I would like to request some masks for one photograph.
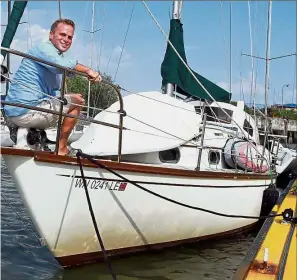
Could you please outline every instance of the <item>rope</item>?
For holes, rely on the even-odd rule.
[[[77,156],[81,171],[83,169],[82,166],[81,162],[80,157],[85,158],[97,166],[108,171],[126,182],[131,184],[140,189],[155,196],[177,205],[183,206],[183,207],[191,209],[196,210],[215,215],[223,217],[234,218],[252,219],[261,220],[269,218],[280,217],[288,218],[287,211],[287,209],[280,214],[275,214],[264,216],[249,216],[243,215],[227,214],[210,210],[204,208],[192,206],[169,198],[154,192],[141,186],[137,183],[134,182],[119,174],[113,170],[107,167],[101,163],[97,161],[91,156],[82,152],[81,150],[78,150],[76,156]],[[85,183],[85,178],[84,181]]]
[[[202,148],[201,146],[191,140],[188,140],[175,135],[158,128],[154,126],[148,124],[129,115],[126,116],[149,127],[153,128],[172,137],[168,137],[148,132],[131,129],[127,128],[127,130],[132,131],[138,133],[145,134],[157,137],[171,139],[178,139],[184,141],[184,142],[192,144],[198,148]],[[49,97],[50,98],[55,99],[60,102],[64,102],[59,99],[47,94],[37,90],[36,91],[45,95]],[[114,112],[102,109],[95,108],[93,107],[89,107],[97,110],[106,111],[106,112],[119,114],[117,113],[119,112]],[[173,105],[166,103],[164,104],[166,104],[170,106],[177,107],[194,113],[193,111],[186,109]],[[35,90],[35,89],[16,81],[13,82],[18,83],[22,86]],[[9,80],[12,81],[11,79],[1,74],[3,76]],[[205,164],[203,162],[204,167],[210,167]],[[256,159],[258,158],[254,158],[250,157],[251,160]],[[268,163],[266,158],[264,156],[264,160]],[[208,116],[215,119],[213,116],[207,115]],[[205,140],[210,140],[213,138],[208,138]],[[79,105],[78,106],[84,107],[85,106]],[[152,98],[148,98],[154,100],[156,100]],[[159,102],[163,103],[165,102],[160,101]],[[140,95],[141,96],[147,98],[147,97]],[[74,103],[69,103],[75,105]],[[221,121],[218,119],[217,119],[217,120]]]
[[[63,101],[58,98],[57,98],[33,88],[18,81],[13,80],[9,78],[9,77],[2,74],[1,75],[12,83],[13,82],[19,84],[24,87],[28,88],[44,95],[50,98],[57,100],[57,101],[62,103]],[[192,113],[196,115],[196,112],[195,112],[191,110],[174,105],[149,97],[134,93],[135,94],[144,98],[150,99],[160,103],[166,104],[166,105],[178,108]],[[184,141],[187,142],[188,140],[179,137],[150,125],[137,119],[133,117],[128,115],[128,116],[136,121],[140,122],[143,124],[153,128],[176,138]],[[216,120],[221,124],[222,124],[222,122],[216,115],[211,107],[209,107],[215,117],[208,115],[207,116]],[[103,111],[111,113],[118,114],[118,112],[115,112],[104,109],[92,107],[89,107],[90,108],[94,110]],[[129,129],[132,131],[141,133],[145,133],[149,135],[153,135],[155,136],[162,137],[162,136],[150,133],[148,133]],[[68,103],[70,104],[81,107],[88,107],[88,106],[79,105],[74,103]],[[125,89],[122,88],[120,89],[131,93],[133,93]]]
[[[84,175],[83,168],[81,163],[81,159],[79,155],[77,155],[77,159],[79,164],[80,170],[84,185],[84,188],[88,205],[89,211],[91,215],[92,220],[97,237],[106,263],[109,271],[113,279],[116,280],[117,278],[114,272],[110,262],[106,251],[104,245],[103,241],[100,234],[96,220],[92,206],[90,198],[87,187],[86,179]]]
[[[139,93],[134,92],[121,87],[120,88],[120,89],[127,92],[131,94],[134,94],[141,97],[152,100],[156,102],[160,103],[173,107],[183,110],[193,113],[193,114],[197,115],[195,111],[188,109],[175,105],[159,100],[153,98],[148,96],[144,96]]]
[[[156,127],[152,125],[146,123],[131,116],[127,114],[126,116],[134,120],[147,126],[155,129],[163,133],[173,137],[174,138],[187,142],[187,140],[185,139],[170,133]]]
[[[238,124],[219,104],[213,97],[209,92],[198,79],[190,68],[180,55],[174,46],[169,39],[168,35],[165,32],[160,25],[145,2],[146,1],[142,1],[142,2],[148,11],[154,21],[162,33],[165,37],[167,42],[172,48],[176,54],[195,80],[201,87],[206,93],[209,97],[222,111],[224,113],[231,119],[232,119],[235,124],[236,124],[243,134],[245,134],[241,127]],[[261,153],[256,150],[258,154],[259,153],[260,154]],[[271,164],[270,167],[271,169]]]
[[[234,121],[234,122],[244,134],[244,133],[241,128],[236,121],[232,119],[232,118],[218,103],[209,92],[198,79],[190,68],[180,55],[174,46],[169,39],[168,35],[167,35],[158,22],[150,10],[145,2],[146,1],[142,1],[144,5],[147,9],[149,13],[165,37],[167,42],[168,42],[176,54],[187,69],[195,80],[201,87],[215,104],[231,119]]]
[[[132,131],[138,133],[149,135],[161,138],[172,139],[178,139],[184,141],[185,143],[189,143],[194,145],[194,146],[198,148],[203,148],[195,142],[194,141],[185,139],[170,133],[164,130],[158,128],[154,126],[148,124],[129,115],[126,116],[149,127],[153,128],[172,137],[168,137],[148,132],[132,129],[126,128],[127,130]],[[38,92],[44,94],[50,98],[58,100],[60,102],[64,102],[59,99],[45,93],[35,90]],[[96,110],[99,110],[118,114],[118,112],[114,112],[97,108],[91,107],[92,108]],[[13,81],[20,84],[21,84],[21,86],[27,87],[34,90],[34,89],[19,82]],[[259,158],[249,157],[250,160],[258,159]],[[177,107],[177,106],[166,103],[165,104],[175,107]],[[213,116],[207,115],[208,117],[216,119]],[[206,167],[209,167],[205,163],[201,163]],[[264,160],[269,164],[266,158],[264,156]],[[6,78],[11,81],[11,79],[3,75]],[[213,138],[208,138],[204,140],[210,140]],[[187,109],[184,110],[186,110],[194,113],[194,112]],[[228,154],[230,153],[225,153],[222,151],[223,154]],[[159,101],[163,104],[165,102]],[[199,134],[195,136],[198,138]],[[69,103],[75,105],[77,105],[73,103]],[[77,106],[82,106],[83,108],[82,104]],[[86,122],[92,122],[86,120]],[[184,108],[179,107],[179,108],[184,109]],[[212,111],[214,115],[216,114]],[[220,123],[220,121],[218,118],[217,121],[218,119]],[[214,169],[210,167],[211,168],[212,170]],[[153,98],[148,98],[151,99]]]

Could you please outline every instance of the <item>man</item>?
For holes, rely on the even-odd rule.
[[[61,86],[62,71],[54,67],[50,66],[25,58],[22,62],[14,77],[14,81],[11,85],[6,100],[9,101],[53,110],[59,112],[61,101],[56,99],[60,96],[59,90]],[[49,41],[41,43],[29,50],[29,54],[40,59],[58,64],[87,74],[89,79],[94,82],[100,82],[102,79],[99,73],[73,60],[66,59],[63,55],[71,46],[74,34],[75,25],[74,22],[68,19],[59,19],[52,24],[49,36]],[[30,110],[23,108],[5,105],[4,109],[6,115],[12,123],[18,126],[27,128],[32,127],[42,129],[48,128],[57,124],[59,116],[34,110]],[[75,126],[77,119],[65,117],[62,123],[58,154],[61,155],[66,155],[70,152],[67,147],[67,142],[71,132]],[[78,117],[85,102],[81,94],[70,94],[65,96],[67,103],[63,108],[64,112]],[[45,93],[56,98],[51,98],[43,93]]]

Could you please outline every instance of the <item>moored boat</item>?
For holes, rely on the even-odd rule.
[[[207,95],[202,93],[204,87],[216,93],[214,99],[215,105],[209,106],[205,102],[198,113],[194,104],[160,92],[145,92],[122,97],[117,87],[114,86],[120,100],[97,115],[78,140],[71,143],[73,148],[93,158],[93,164],[84,158],[80,167],[78,158],[67,156],[59,156],[54,152],[43,151],[38,145],[28,145],[26,129],[20,128],[19,134],[24,141],[11,148],[2,148],[1,152],[19,192],[42,239],[61,264],[65,266],[77,265],[98,260],[102,256],[84,192],[86,187],[89,191],[91,204],[108,254],[116,255],[154,248],[165,247],[217,236],[231,234],[250,228],[256,221],[260,214],[264,190],[275,181],[275,174],[264,168],[249,168],[249,163],[260,159],[270,169],[270,152],[264,149],[264,157],[259,151],[260,147],[257,141],[257,131],[245,130],[245,123],[249,118],[240,106],[233,106],[234,113],[231,117],[227,112],[228,127],[215,123],[220,121],[217,115],[213,124],[207,123],[207,108],[211,110],[216,106],[226,113],[217,101],[230,102],[231,94],[197,74],[197,78],[203,78],[204,83],[203,87],[199,83],[195,86],[192,79],[190,88],[182,84],[194,98],[206,101]],[[245,143],[243,155],[235,154],[234,158],[237,163],[233,166],[227,163],[226,157],[228,153],[225,149],[226,143],[238,136]],[[179,19],[171,19],[171,37],[182,37],[182,26]],[[2,48],[6,51],[21,55],[27,59],[37,59],[25,54]],[[175,71],[183,74],[184,81],[188,80],[186,69],[180,68]],[[43,62],[63,70],[64,74],[68,71],[77,73],[61,66]],[[163,75],[170,68],[164,62]],[[238,111],[243,118],[235,121]],[[237,162],[239,156],[242,164]],[[171,55],[168,50],[167,59]]]
[[[238,219],[223,217],[186,208],[171,203],[139,189],[134,185],[84,160],[83,165],[85,176],[97,222],[106,248],[111,256],[141,250],[146,250],[156,247],[160,248],[220,235],[226,235],[246,229],[256,222],[252,219]],[[76,158],[58,156],[43,152],[19,150],[11,148],[2,148],[1,153],[14,180],[21,196],[40,235],[59,262],[65,266],[75,265],[100,259],[102,255],[94,229],[84,192],[83,182]],[[240,174],[233,172],[196,171],[152,166],[143,164],[121,163],[109,161],[99,161],[104,165],[114,170],[129,180],[157,193],[182,203],[203,208],[222,213],[250,216],[259,216],[261,208],[263,191],[267,188],[271,181],[267,174]]]

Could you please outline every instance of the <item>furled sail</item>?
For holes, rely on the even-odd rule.
[[[175,84],[177,85],[177,91],[187,95],[188,96],[195,96],[203,100],[211,100],[205,91],[197,82],[188,70],[172,48],[168,42],[164,59],[161,66],[162,84],[165,85],[168,83]],[[180,55],[187,64],[187,62],[184,45],[182,22],[178,19],[171,19],[170,24],[170,28],[169,39]],[[231,98],[231,94],[222,88],[213,83],[197,73],[193,71],[193,72],[197,78],[213,97],[217,101],[225,102],[229,102]]]
[[[10,48],[11,43],[13,39],[22,16],[24,12],[25,8],[27,4],[27,1],[14,1],[14,3],[12,11],[8,20],[8,24],[5,31],[1,44],[1,47]],[[1,55],[3,56],[3,60],[5,57],[7,52],[5,50],[1,50]]]

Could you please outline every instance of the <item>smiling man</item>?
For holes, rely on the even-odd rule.
[[[49,109],[59,112],[61,100],[57,99],[60,95],[60,91],[62,78],[62,71],[54,67],[25,58],[24,57],[19,68],[15,74],[6,99],[8,101]],[[49,62],[55,63],[62,66],[82,72],[87,74],[89,79],[94,82],[100,82],[102,79],[99,73],[79,63],[75,60],[70,60],[64,57],[63,53],[67,51],[71,47],[75,29],[75,23],[68,19],[59,19],[52,24],[48,41],[39,44],[30,49],[28,53],[33,56]],[[4,108],[6,115],[12,123],[20,127],[45,129],[56,125],[58,121],[58,116],[51,114],[19,107],[14,107],[6,105]],[[59,155],[66,155],[70,152],[67,147],[67,142],[71,132],[76,124],[77,120],[73,118],[64,118],[61,129],[61,135],[59,141]],[[67,94],[65,97],[68,103],[63,107],[63,112],[77,116],[79,116],[81,109],[85,102],[81,94]]]

